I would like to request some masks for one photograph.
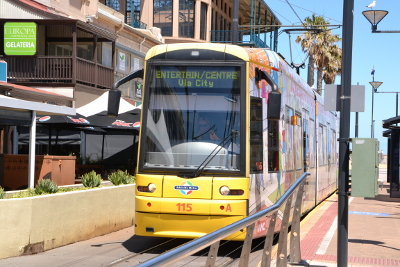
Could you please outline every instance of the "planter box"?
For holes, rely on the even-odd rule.
[[[16,199],[0,199],[0,216],[1,220],[0,235],[0,259],[28,254],[36,253],[106,234],[132,226],[134,222],[135,206],[135,185],[131,184],[63,193]]]
[[[65,156],[37,155],[35,158],[35,186],[40,179],[50,179],[60,186],[65,185],[71,185],[75,183],[75,164],[76,156]],[[28,185],[28,155],[0,154],[0,185],[7,190],[17,190],[26,189]]]

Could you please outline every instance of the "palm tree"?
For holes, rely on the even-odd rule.
[[[336,76],[340,73],[341,67],[341,49],[335,44],[342,39],[337,35],[333,35],[326,26],[313,26],[316,25],[330,25],[323,17],[314,14],[310,17],[307,17],[304,21],[304,25],[313,28],[322,30],[323,31],[318,33],[312,32],[306,32],[302,35],[298,36],[295,41],[301,45],[303,52],[308,53],[309,61],[308,82],[310,86],[314,86],[314,70],[317,69],[317,91],[320,95],[322,91],[322,83],[323,79],[327,84],[334,82]]]
[[[318,52],[315,56],[315,61],[317,68],[317,92],[321,95],[322,87],[322,83],[323,79],[327,84],[334,82],[336,76],[340,73],[341,69],[341,57],[342,51],[335,43],[339,42],[342,39],[337,35],[332,35],[331,31],[326,31],[316,35],[316,45]]]

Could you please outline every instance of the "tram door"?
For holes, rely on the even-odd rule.
[[[327,131],[327,149],[328,169],[329,184],[330,186],[335,184],[336,187],[336,168],[337,164],[336,155],[335,150],[336,152],[336,133],[331,127],[330,129],[330,124],[328,124]]]

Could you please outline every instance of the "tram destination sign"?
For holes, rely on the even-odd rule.
[[[37,27],[36,23],[32,22],[8,22],[4,24],[4,53],[7,55],[36,55],[36,47]]]
[[[196,88],[194,87],[207,88],[232,88],[235,83],[236,85],[239,78],[239,71],[236,67],[232,67],[191,67],[184,70],[180,70],[174,67],[163,67],[162,69],[155,72],[155,80],[163,80],[171,87],[189,87]]]

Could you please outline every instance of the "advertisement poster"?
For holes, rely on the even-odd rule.
[[[126,54],[121,52],[119,52],[119,54],[118,59],[119,57],[118,64],[118,69],[121,71],[126,71]]]
[[[36,47],[37,27],[36,23],[32,22],[8,22],[4,24],[4,53],[7,55],[36,55]]]

